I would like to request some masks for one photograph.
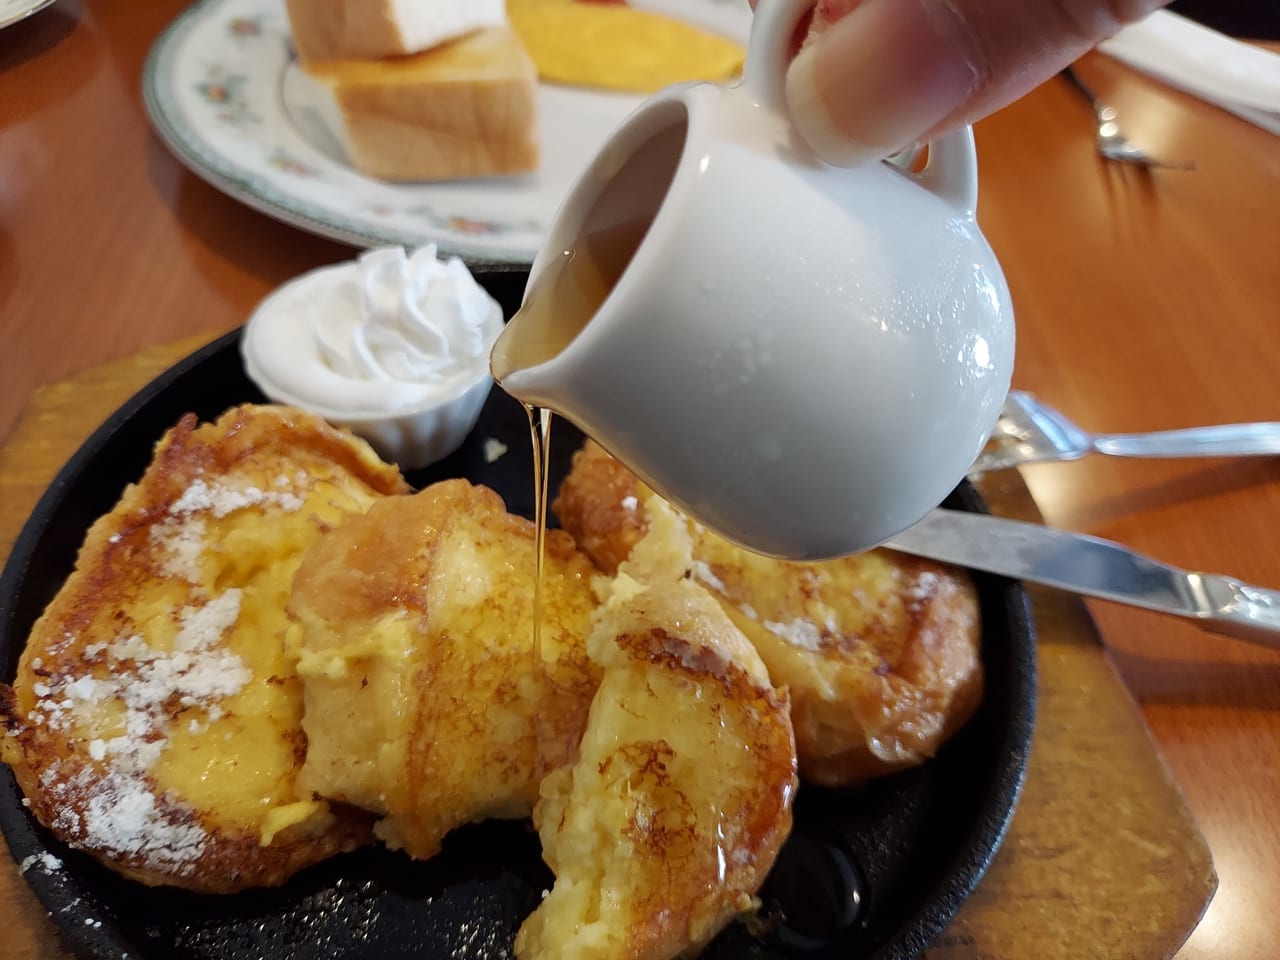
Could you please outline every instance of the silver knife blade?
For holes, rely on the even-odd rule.
[[[899,551],[1045,585],[1084,595],[1195,620],[1208,630],[1280,649],[1280,592],[1251,585],[1226,576],[1187,571],[1149,558],[1112,541],[1024,522],[939,508],[883,545]]]

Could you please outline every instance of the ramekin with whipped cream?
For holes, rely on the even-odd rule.
[[[248,375],[270,400],[309,410],[367,439],[381,456],[411,471],[443,458],[458,447],[474,427],[492,384],[488,363],[490,350],[503,325],[502,307],[478,284],[461,259],[439,260],[434,244],[407,254],[400,246],[370,250],[354,261],[312,271],[280,287],[260,303],[248,320],[240,347]]]

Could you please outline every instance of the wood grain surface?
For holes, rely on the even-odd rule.
[[[1235,420],[1280,420],[1280,253],[1280,141],[1245,122],[1092,54],[1080,63],[1081,74],[1118,108],[1125,130],[1154,154],[1195,162],[1196,170],[1141,172],[1104,165],[1093,153],[1090,111],[1064,84],[1054,81],[979,125],[982,223],[1006,269],[1018,310],[1019,342],[1015,381],[1098,431],[1148,430]],[[142,60],[156,35],[185,5],[177,0],[64,0],[0,34],[0,434],[9,434],[35,387],[181,337],[232,328],[274,286],[305,269],[351,256],[351,250],[280,224],[224,196],[181,167],[150,131],[139,96]],[[1111,605],[1089,604],[1092,620],[1207,840],[1221,881],[1218,893],[1178,960],[1257,960],[1275,955],[1280,931],[1280,730],[1280,654],[1202,633],[1191,625]],[[1280,587],[1280,461],[1125,461],[1098,458],[1025,470],[1022,475],[1048,523],[1118,539],[1167,561]],[[33,909],[19,886],[18,901],[0,900],[0,920],[7,926]],[[99,420],[113,403],[97,393],[78,400]],[[1083,946],[1075,956],[1125,956]]]

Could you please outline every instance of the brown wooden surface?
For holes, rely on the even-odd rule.
[[[1280,265],[1280,140],[1094,54],[1081,63],[1082,74],[1119,109],[1126,131],[1154,152],[1197,163],[1195,172],[1156,171],[1151,177],[1102,165],[1093,154],[1089,111],[1061,82],[1050,84],[979,126],[983,226],[1006,267],[1019,315],[1017,386],[1035,391],[1091,428],[1118,432],[1230,420],[1280,420]],[[184,5],[176,0],[135,3],[65,0],[0,34],[0,434],[9,433],[34,386],[184,335],[231,328],[273,286],[304,269],[350,256],[350,250],[277,223],[223,196],[183,169],[150,132],[138,95],[142,60],[154,36]],[[1189,625],[1105,604],[1089,605],[1101,635],[1209,842],[1220,878],[1219,894],[1179,956],[1181,960],[1253,960],[1273,956],[1280,933],[1280,763],[1280,655],[1206,635]],[[1027,470],[1024,475],[1040,509],[1051,524],[1116,538],[1180,565],[1226,571],[1264,585],[1280,588],[1280,465],[1275,460],[1132,462],[1099,458]],[[0,925],[34,923],[22,889],[14,901],[0,897]],[[1124,956],[1083,939],[1063,956]],[[105,415],[111,403],[104,395],[80,400]],[[1135,918],[1121,897],[1114,927]]]

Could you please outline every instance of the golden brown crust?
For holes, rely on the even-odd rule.
[[[646,532],[645,515],[641,501],[651,493],[633,473],[596,443],[588,441],[574,456],[571,471],[565,478],[552,505],[552,511],[599,570],[609,575],[614,574]]]
[[[594,569],[563,531],[549,531],[544,559],[541,664],[535,660],[533,641],[534,539],[532,523],[509,514],[497,493],[461,480],[447,480],[410,497],[387,500],[335,531],[308,554],[296,579],[289,609],[303,628],[299,667],[306,684],[306,727],[310,747],[303,780],[311,789],[384,815],[377,829],[384,840],[416,857],[432,856],[449,830],[477,818],[529,816],[543,773],[572,759],[598,677],[584,650],[588,619],[595,602],[591,587]]]
[[[135,880],[215,893],[281,883],[298,869],[369,838],[368,818],[298,796],[294,785],[305,743],[300,729],[301,689],[284,656],[284,598],[303,550],[333,524],[387,494],[407,490],[397,471],[379,461],[366,444],[310,415],[285,408],[243,406],[227,412],[216,423],[200,426],[188,415],[161,440],[143,477],[89,530],[72,574],[32,630],[11,691],[5,689],[0,708],[8,732],[0,745],[37,818],[61,838]]]
[[[786,692],[773,689],[755,651],[705,590],[686,578],[688,537],[684,550],[664,539],[652,555],[624,565],[606,604],[597,611],[588,650],[604,671],[575,765],[554,771],[543,783],[535,820],[543,841],[544,857],[557,876],[554,888],[520,930],[515,947],[520,960],[613,960],[663,960],[701,948],[735,917],[754,908],[757,893],[791,827],[791,804],[796,786],[796,760]]]
[[[954,568],[881,550],[821,563],[792,563],[756,556],[690,523],[695,577],[703,583],[759,651],[775,684],[789,688],[802,778],[829,785],[844,785],[913,766],[931,755],[970,718],[981,697],[980,626],[976,593],[968,575]],[[646,502],[654,494],[597,445],[589,442],[578,455],[553,507],[562,524],[603,572],[613,571],[632,550],[646,528]]]

